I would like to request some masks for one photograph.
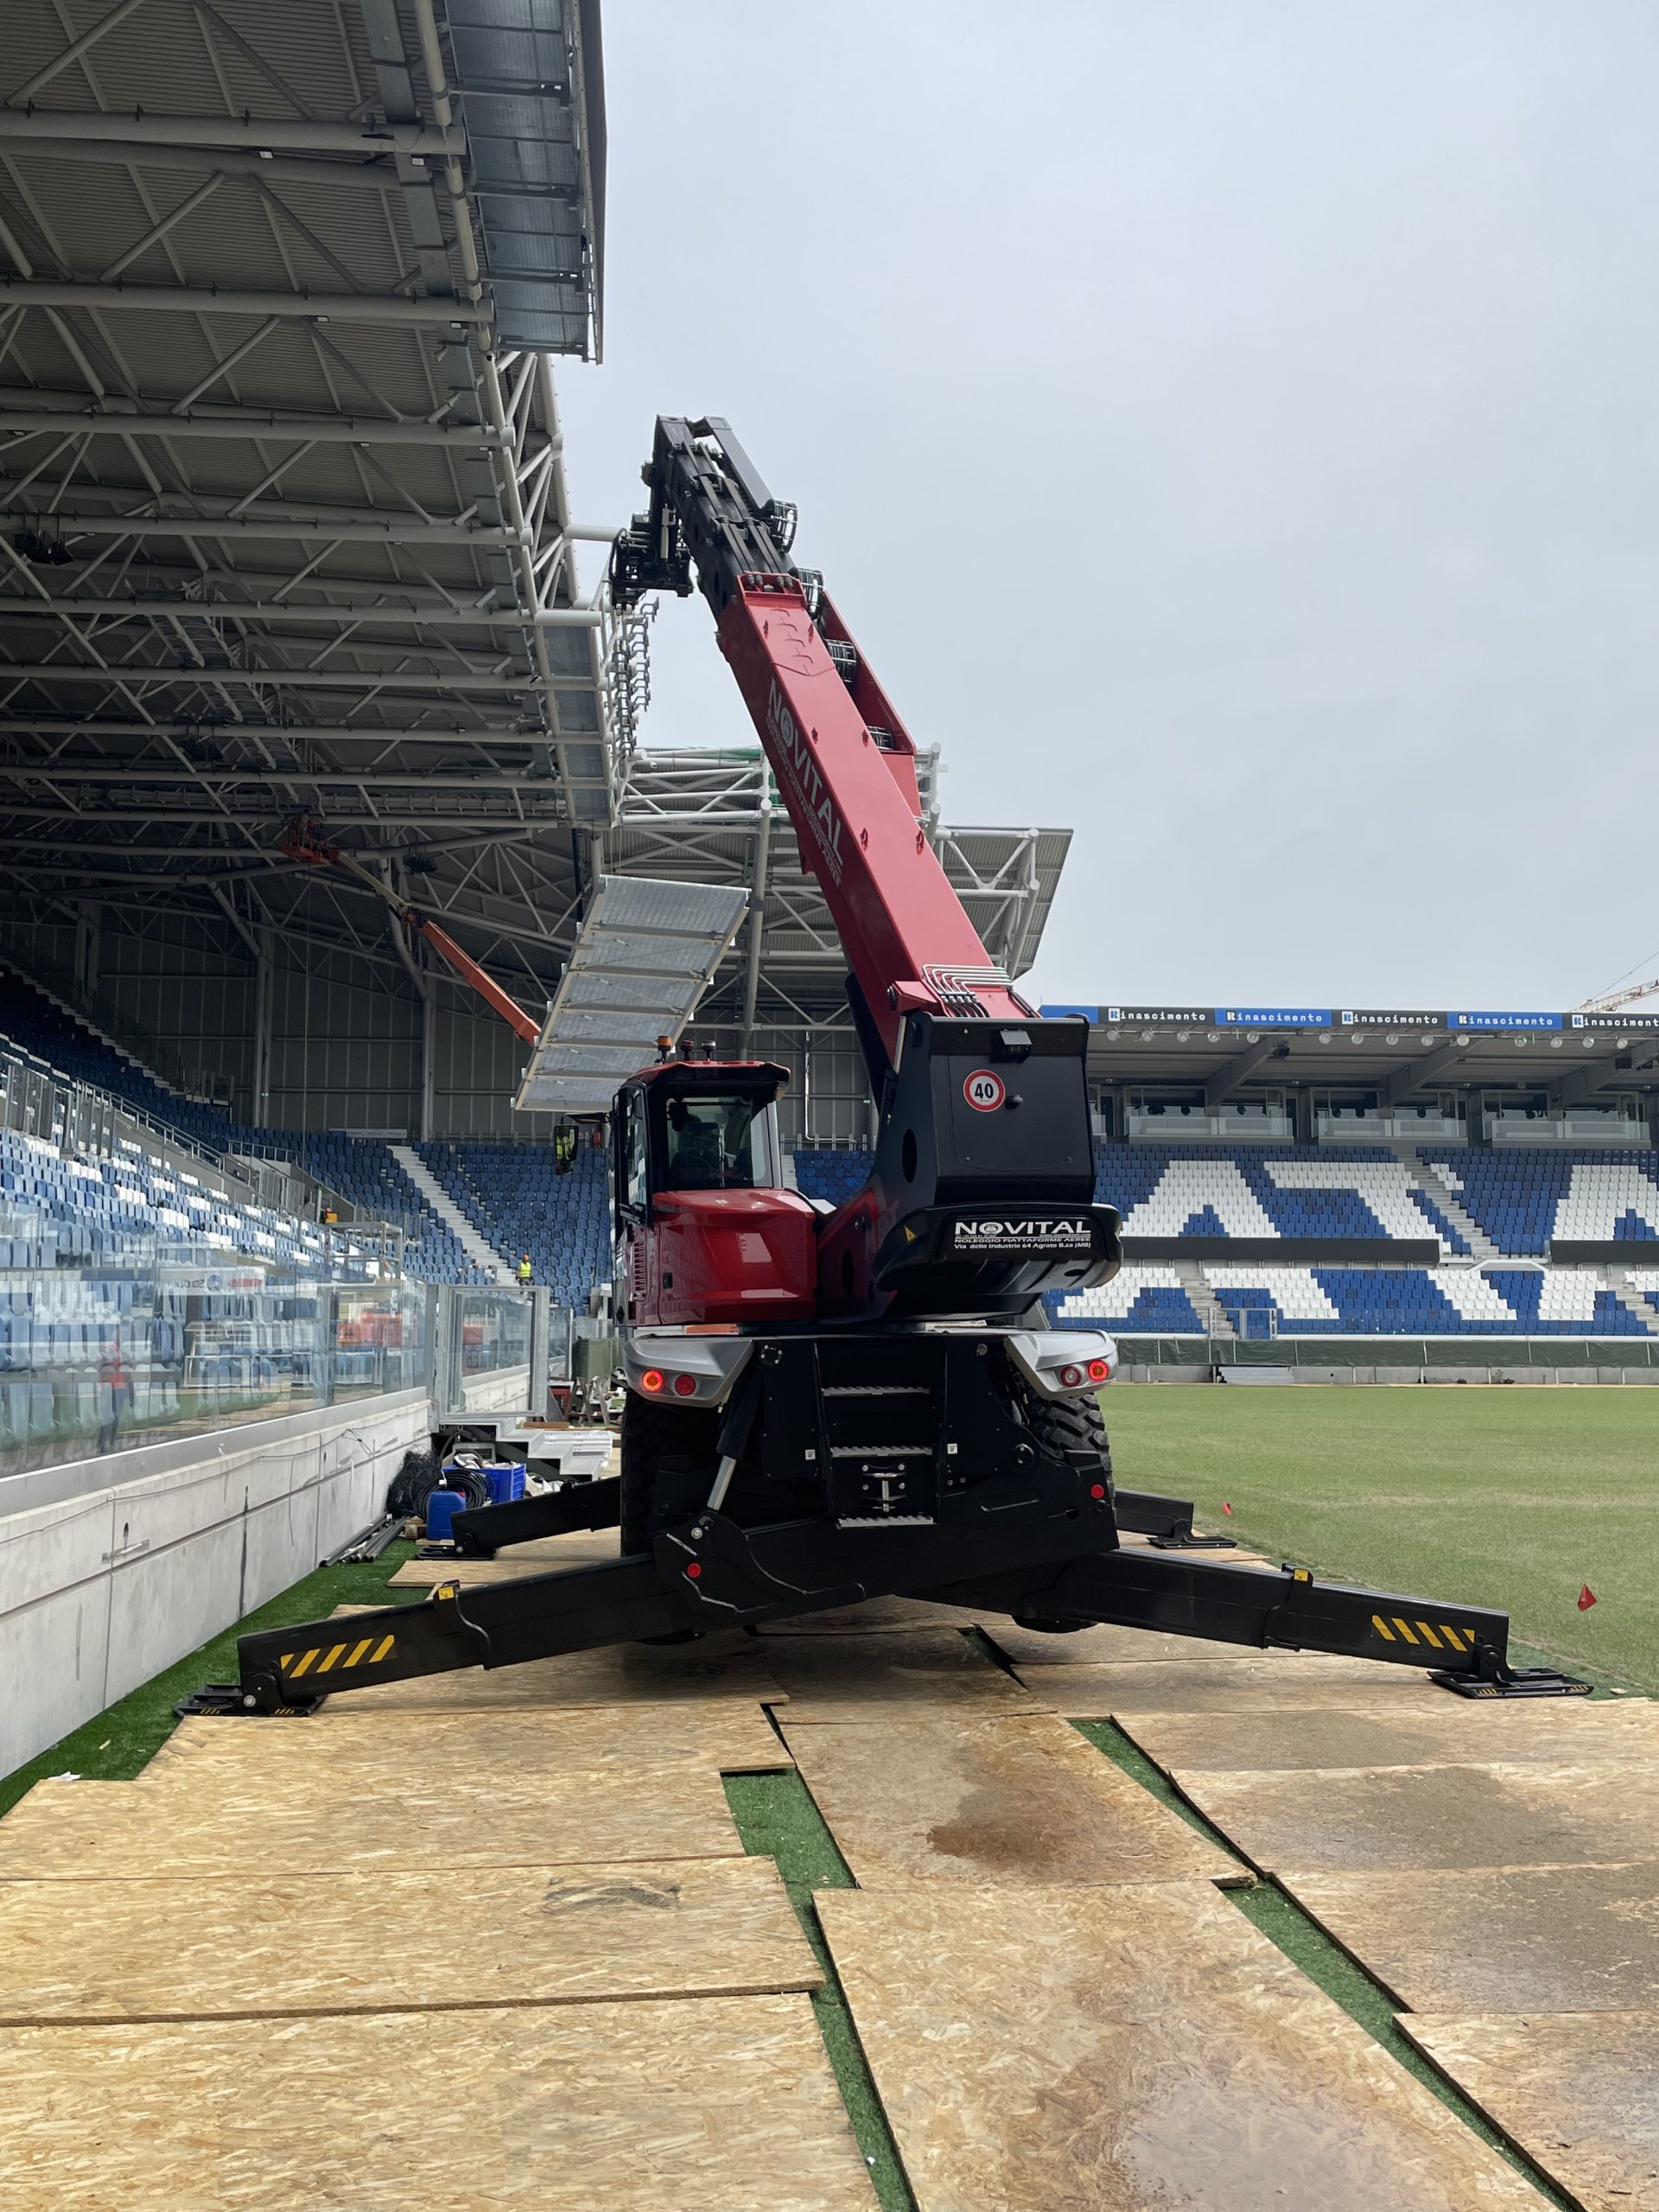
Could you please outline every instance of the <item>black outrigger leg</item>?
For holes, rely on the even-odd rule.
[[[238,1644],[240,1685],[217,1698],[217,1710],[303,1710],[327,1694],[472,1666],[502,1667],[609,1643],[771,1621],[890,1594],[916,1595],[1043,1625],[1059,1621],[1124,1624],[1252,1647],[1357,1656],[1414,1669],[1464,1695],[1573,1695],[1588,1687],[1547,1669],[1514,1670],[1507,1665],[1508,1617],[1498,1611],[1318,1581],[1307,1570],[1234,1567],[1166,1552],[1118,1548],[1110,1502],[1084,1499],[1058,1469],[1039,1475],[1022,1511],[973,1510],[928,1526],[833,1526],[816,1518],[747,1529],[707,1509],[658,1535],[652,1554],[467,1588],[442,1583],[424,1603],[248,1635]]]
[[[614,1476],[566,1484],[556,1491],[499,1504],[465,1510],[454,1516],[451,1526],[459,1554],[487,1558],[511,1546],[555,1535],[619,1526],[620,1511],[620,1478]]]

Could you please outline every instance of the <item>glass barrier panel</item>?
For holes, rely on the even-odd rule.
[[[364,1280],[374,1262],[349,1262],[355,1281],[207,1251],[126,1245],[119,1258],[70,1265],[54,1250],[52,1224],[0,1206],[0,1475],[129,1449],[158,1440],[417,1386],[425,1380],[426,1286],[387,1274]]]

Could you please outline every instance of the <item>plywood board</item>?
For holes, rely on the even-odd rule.
[[[1535,2190],[1345,2015],[1211,1886],[1188,1884],[1087,1890],[832,1891],[817,1897],[820,1916],[920,2212],[1299,2212],[1317,2206],[1355,2212],[1539,2212]]]
[[[1146,1666],[1160,1662],[1198,1667],[1230,1659],[1299,1668],[1363,1668],[1376,1676],[1401,1676],[1406,1668],[1390,1668],[1378,1659],[1332,1659],[1320,1652],[1265,1652],[1253,1643],[1217,1643],[1208,1637],[1177,1637],[1158,1628],[1120,1628],[1110,1624],[1071,1630],[1071,1635],[1052,1635],[1038,1629],[990,1623],[986,1624],[988,1636],[1019,1673],[1036,1666]]]
[[[874,1707],[884,1712],[914,1708],[964,1713],[1021,1713],[1044,1710],[1044,1700],[1025,1689],[960,1632],[945,1627],[847,1636],[795,1636],[753,1640],[787,1693],[790,1718],[799,1724],[868,1720]]]
[[[1659,2011],[1503,2017],[1413,2018],[1401,2024],[1414,2043],[1459,2085],[1474,2104],[1587,2212],[1656,2212],[1659,2201]]]
[[[715,1770],[683,1762],[540,1778],[508,1789],[499,1776],[442,1767],[408,1773],[396,1789],[343,1788],[337,1773],[310,1779],[295,1769],[245,1784],[219,1778],[213,1788],[170,1789],[146,1783],[42,1781],[0,1821],[0,1879],[135,1879],[254,1872],[355,1872],[430,1865],[448,1869],[736,1855],[741,1849]]]
[[[1659,1764],[1659,1701],[1558,1700],[1504,1701],[1462,1699],[1429,1688],[1426,1702],[1382,1703],[1346,1710],[1332,1706],[1221,1714],[1126,1713],[1121,1725],[1160,1767],[1202,1770],[1376,1767],[1476,1762],[1568,1764],[1612,1761]]]
[[[1249,1712],[1332,1706],[1347,1713],[1358,1707],[1422,1702],[1422,1679],[1395,1668],[1372,1668],[1369,1659],[1298,1659],[1269,1656],[1267,1659],[1205,1659],[1193,1666],[1176,1666],[1157,1658],[1148,1666],[1024,1666],[1018,1670],[1023,1685],[1072,1722],[1124,1719],[1135,1712]]]
[[[1402,2006],[1416,2012],[1480,2013],[1635,2010],[1659,2005],[1659,1863],[1629,1866],[1474,1872],[1449,1881],[1437,1872],[1376,1873],[1281,1872],[1280,1881],[1320,1925],[1382,1982]]]
[[[498,1771],[508,1783],[536,1776],[690,1761],[728,1772],[780,1770],[791,1765],[788,1755],[759,1700],[733,1698],[696,1702],[419,1713],[362,1712],[344,1700],[327,1727],[319,1715],[300,1719],[207,1718],[183,1720],[143,1771],[147,1783],[183,1772],[253,1777],[299,1767],[334,1772],[346,1789],[375,1782],[395,1788],[401,1775],[438,1763]]]
[[[997,1618],[970,1609],[947,1605],[927,1600],[886,1595],[856,1605],[793,1617],[758,1624],[757,1634],[764,1639],[806,1634],[853,1634],[938,1627],[961,1630],[973,1627],[979,1620]]]
[[[817,1989],[823,1979],[772,1860],[747,1858],[552,1867],[480,1867],[288,1877],[251,1872],[235,1880],[0,1884],[0,2024],[233,2018],[563,2003]]]
[[[871,2191],[805,1995],[588,2005],[444,2017],[410,2012],[362,2018],[0,2031],[7,2127],[0,2207],[60,2212],[402,2212],[436,2199],[460,2212],[514,2207],[561,2212],[870,2212]]]
[[[987,1631],[1014,1667],[1118,1663],[1129,1664],[1236,1656],[1242,1648],[1235,1644],[1109,1624],[1098,1624],[1060,1634],[1021,1628],[1010,1622],[987,1622]]]
[[[318,1716],[325,1720],[360,1712],[471,1712],[520,1707],[531,1707],[729,1700],[736,1695],[772,1705],[785,1702],[788,1694],[775,1677],[769,1650],[740,1631],[722,1631],[692,1643],[666,1646],[625,1643],[494,1669],[468,1669],[332,1695]]]
[[[1205,1660],[1192,1664],[1087,1665],[1020,1669],[1021,1678],[1057,1710],[1071,1718],[1123,1717],[1146,1712],[1240,1713],[1268,1709],[1330,1707],[1348,1710],[1421,1706],[1426,1696],[1439,1695],[1419,1672],[1359,1660],[1261,1655]]]
[[[563,1567],[582,1567],[614,1561],[619,1556],[618,1534],[613,1529],[534,1541],[530,1544],[510,1547],[490,1560],[463,1555],[410,1559],[399,1567],[388,1581],[388,1589],[397,1590],[429,1588],[444,1581],[455,1580],[465,1586],[491,1583],[550,1573]]]
[[[831,1728],[785,1723],[785,1733],[804,1777],[857,1882],[872,1888],[918,1882],[1066,1885],[1135,1884],[1199,1877],[1222,1881],[1243,1878],[1238,1866],[1054,1716],[985,1717],[895,1711],[889,1717]]]
[[[1264,1870],[1363,1871],[1617,1864],[1659,1858],[1659,1769],[1613,1764],[1558,1766],[1491,1764],[1377,1769],[1224,1773],[1174,1771],[1176,1784],[1249,1860]]]

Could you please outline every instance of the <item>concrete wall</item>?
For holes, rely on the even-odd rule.
[[[327,1554],[377,1515],[405,1450],[424,1444],[429,1422],[426,1393],[413,1390],[9,1478],[0,1489],[0,1775],[10,1771],[313,1570]]]

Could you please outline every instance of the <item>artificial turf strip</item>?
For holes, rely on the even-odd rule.
[[[816,1912],[814,1890],[855,1887],[852,1877],[800,1775],[790,1771],[723,1777],[726,1796],[747,1853],[774,1858],[796,1912],[826,1980],[811,2001],[828,2056],[882,2212],[916,2212],[915,2202],[901,2164]]]
[[[1659,1450],[1659,1388],[1605,1387],[1234,1389],[1116,1384],[1102,1395],[1120,1484],[1193,1498],[1202,1527],[1224,1529],[1275,1559],[1293,1559],[1334,1579],[1506,1610],[1519,1643],[1559,1664],[1659,1693],[1659,1489],[1652,1477]],[[1580,1612],[1580,1591],[1586,1583],[1599,1602]]]
[[[1478,2110],[1417,2051],[1397,2026],[1394,2001],[1358,1962],[1332,1941],[1291,1897],[1271,1881],[1259,1879],[1249,1888],[1230,1888],[1220,1892],[1394,2058],[1538,2190],[1544,2202],[1573,2212],[1574,2201],[1559,2190],[1491,2126]],[[1071,1725],[1102,1752],[1217,1847],[1244,1864],[1225,1836],[1198,1813],[1115,1722],[1073,1721]]]
[[[413,1542],[397,1541],[372,1563],[321,1567],[124,1698],[0,1781],[0,1815],[3,1815],[36,1781],[67,1771],[92,1779],[132,1779],[141,1771],[177,1726],[173,1707],[181,1698],[208,1682],[237,1680],[236,1639],[244,1633],[324,1618],[338,1605],[383,1604],[401,1596],[385,1588],[391,1573],[416,1552]],[[264,1720],[226,1725],[265,1726]]]

